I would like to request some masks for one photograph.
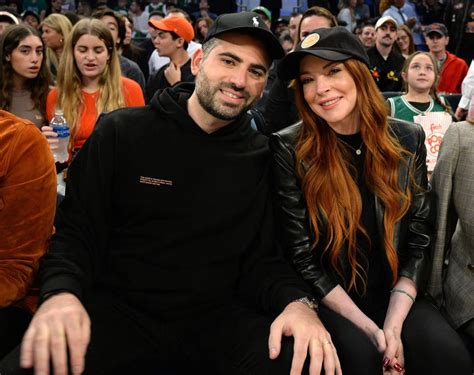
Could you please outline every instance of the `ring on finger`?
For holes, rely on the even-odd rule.
[[[326,341],[322,344],[323,346],[328,344],[331,345],[333,344],[328,340],[329,341]]]

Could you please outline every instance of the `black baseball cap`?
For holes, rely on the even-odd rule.
[[[254,12],[241,12],[239,13],[235,13],[223,14],[218,17],[210,27],[207,36],[203,42],[203,45],[211,39],[228,32],[234,32],[245,33],[261,41],[268,53],[271,59],[280,59],[286,54],[279,41],[265,24],[258,14]]]
[[[427,35],[431,33],[436,33],[442,36],[449,36],[448,30],[447,29],[445,25],[440,23],[434,23],[424,27],[426,28],[424,30],[425,35]]]
[[[358,60],[369,66],[369,59],[365,48],[356,36],[343,27],[334,27],[332,28],[324,28],[316,29],[305,37],[297,46],[293,52],[291,52],[283,58],[278,67],[278,76],[282,79],[288,81],[297,77],[299,73],[300,60],[307,55],[312,55],[330,61],[344,61],[353,58]]]
[[[22,13],[21,17],[23,21],[25,20],[27,16],[31,16],[35,17],[39,24],[41,22],[38,14],[31,10],[27,10]]]

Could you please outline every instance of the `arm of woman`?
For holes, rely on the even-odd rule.
[[[305,199],[301,188],[299,179],[296,175],[295,168],[294,144],[298,135],[300,125],[296,124],[272,135],[270,139],[270,146],[272,150],[272,165],[273,179],[272,184],[278,230],[278,239],[286,256],[291,262],[297,271],[312,289],[317,299],[321,299],[338,285],[337,281],[327,270],[322,267],[320,260],[316,257],[312,248],[312,241],[310,233],[309,222]]]

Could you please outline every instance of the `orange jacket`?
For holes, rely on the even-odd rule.
[[[446,60],[443,65],[438,86],[437,91],[441,93],[461,93],[461,88],[462,82],[466,75],[468,71],[468,66],[464,60],[446,51],[447,56]]]
[[[27,120],[21,119],[5,111],[0,110],[0,309],[14,304],[22,306],[31,311],[36,307],[36,297],[26,298],[31,292],[31,288],[40,257],[45,253],[53,228],[53,222],[56,204],[56,187],[57,181],[54,160],[47,141],[35,125]]]

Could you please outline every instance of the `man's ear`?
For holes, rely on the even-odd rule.
[[[191,70],[192,74],[196,76],[198,72],[200,69],[201,64],[203,60],[203,53],[202,49],[199,49],[195,51],[192,57],[191,68]]]
[[[6,61],[10,61],[11,59],[10,55],[6,55],[5,58]]]
[[[176,46],[179,47],[183,47],[185,41],[184,40],[182,37],[180,37],[176,39],[176,43],[177,41]]]

